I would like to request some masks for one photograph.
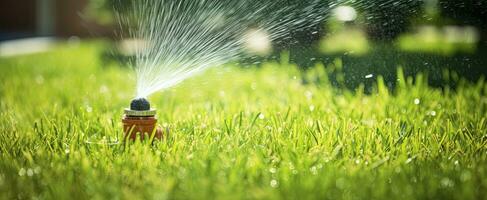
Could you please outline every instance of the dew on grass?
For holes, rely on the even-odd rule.
[[[273,167],[269,169],[269,172],[273,174],[277,172],[277,169]]]
[[[263,113],[260,113],[258,116],[259,119],[264,119],[265,117]]]
[[[420,104],[420,99],[416,98],[414,100],[414,104],[416,105]]]
[[[374,77],[373,76],[373,74],[369,74],[364,77],[367,79]]]

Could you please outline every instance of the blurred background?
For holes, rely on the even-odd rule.
[[[401,67],[406,75],[413,75],[419,72],[426,72],[431,86],[447,84],[444,79],[444,73],[454,73],[461,77],[474,81],[487,74],[487,2],[483,0],[414,0],[404,1],[376,0],[348,2],[323,0],[332,7],[321,24],[297,30],[289,30],[291,37],[277,42],[269,42],[265,32],[250,32],[251,36],[246,45],[247,53],[237,62],[244,66],[257,66],[266,61],[281,60],[284,55],[304,73],[319,62],[331,70],[339,70],[343,76],[330,75],[330,80],[338,87],[354,88],[363,83],[373,82],[378,75],[383,76],[389,87],[395,87],[397,67]],[[103,63],[123,62],[134,53],[130,41],[123,40],[118,36],[119,28],[113,9],[115,3],[125,1],[111,0],[1,0],[0,5],[0,58],[47,51],[54,45],[60,43],[78,44],[85,41],[101,40],[106,43],[100,57]],[[317,78],[303,76],[303,83],[314,82]],[[306,1],[296,1],[290,0],[284,2],[306,6]]]

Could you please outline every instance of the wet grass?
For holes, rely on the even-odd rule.
[[[304,75],[320,79],[319,84],[301,84],[301,73],[285,62],[264,64],[262,68],[242,68],[232,67],[213,69],[174,88],[150,97],[151,103],[158,108],[159,124],[170,127],[171,132],[163,142],[120,143],[122,110],[130,103],[134,87],[133,75],[130,70],[114,66],[100,66],[98,45],[90,43],[77,47],[61,47],[50,53],[12,58],[0,59],[0,199],[282,199],[485,199],[487,191],[487,83],[482,79],[474,83],[459,81],[457,90],[429,87],[421,75],[415,78],[405,77],[399,72],[395,91],[389,91],[379,77],[373,93],[366,96],[360,88],[356,91],[340,91],[331,87],[326,78],[327,71],[318,67]]]

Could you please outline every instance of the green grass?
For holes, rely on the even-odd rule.
[[[0,199],[266,199],[487,199],[487,83],[481,79],[475,83],[461,82],[457,90],[428,87],[421,75],[413,82],[411,77],[402,77],[400,72],[396,91],[388,91],[380,79],[373,94],[365,95],[362,91],[342,91],[331,88],[319,67],[309,72],[320,79],[320,84],[301,85],[301,73],[286,62],[265,64],[262,68],[215,68],[176,87],[152,96],[151,103],[157,107],[160,125],[171,127],[171,133],[164,141],[152,144],[148,141],[114,145],[88,144],[95,138],[113,140],[121,137],[121,118],[123,109],[128,106],[134,91],[133,74],[130,70],[114,66],[103,67],[98,59],[100,44],[88,43],[77,47],[62,46],[48,53],[0,60]]]

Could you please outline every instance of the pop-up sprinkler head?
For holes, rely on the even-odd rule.
[[[132,100],[130,106],[130,110],[138,110],[136,111],[150,110],[150,104],[148,100],[144,98],[137,98]]]
[[[124,110],[124,115],[122,119],[125,137],[130,139],[134,140],[139,136],[142,140],[146,137],[151,137],[154,133],[154,139],[162,139],[163,135],[163,131],[160,127],[156,125],[157,121],[156,116],[156,110],[150,108],[150,104],[148,100],[144,98],[138,98],[131,101],[130,108]]]

